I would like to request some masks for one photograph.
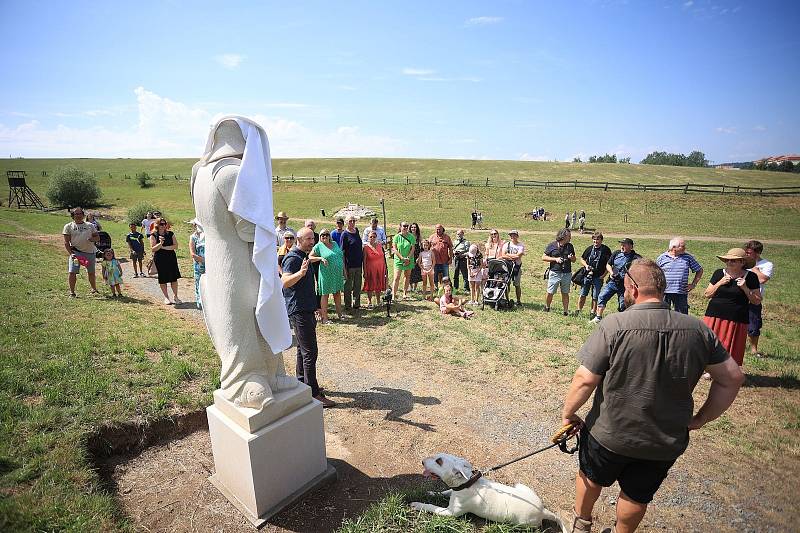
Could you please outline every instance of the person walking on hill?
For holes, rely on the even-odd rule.
[[[569,306],[569,295],[571,280],[571,263],[576,260],[574,247],[571,243],[571,233],[569,229],[563,228],[556,234],[556,240],[547,245],[541,260],[549,263],[549,271],[544,312],[549,312],[554,293],[559,288],[562,296],[563,314],[567,317]]]
[[[571,512],[562,518],[569,532],[591,532],[593,508],[603,488],[619,482],[620,490],[616,505],[615,533],[631,533],[637,529],[651,501],[673,465],[688,447],[690,432],[698,430],[724,413],[735,399],[743,380],[742,373],[712,331],[696,318],[670,311],[663,300],[666,283],[663,272],[652,260],[633,261],[623,281],[628,311],[613,315],[599,325],[578,352],[579,365],[567,393],[562,410],[562,424],[572,424],[581,434],[579,449],[579,469],[575,482],[575,503]],[[714,382],[698,412],[693,413],[693,391],[705,369],[713,376]],[[594,392],[594,401],[584,423],[577,413]]]
[[[749,307],[749,318],[748,335],[751,347],[751,354],[757,357],[763,357],[763,355],[758,349],[758,345],[762,324],[762,311],[764,292],[765,286],[772,276],[774,267],[773,263],[761,257],[763,250],[763,245],[760,241],[752,240],[746,243],[744,247],[747,256],[755,260],[755,266],[749,270],[758,276],[760,287],[762,302],[758,304],[751,304]]]
[[[662,253],[655,261],[665,274],[667,285],[665,293],[665,302],[678,312],[685,314],[689,313],[688,293],[696,287],[703,274],[703,268],[691,254],[687,253],[685,240],[681,237],[676,237],[670,240],[668,252]],[[691,283],[688,282],[689,272],[694,272],[694,277]]]

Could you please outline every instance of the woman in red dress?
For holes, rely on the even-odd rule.
[[[747,256],[742,248],[732,248],[727,254],[716,256],[725,263],[725,268],[715,271],[704,294],[710,300],[703,320],[714,332],[734,360],[742,367],[749,319],[749,304],[758,305],[761,301],[758,277],[747,269],[752,268],[755,262],[753,258]]]
[[[364,246],[363,251],[363,270],[364,282],[362,291],[367,293],[368,301],[367,309],[373,309],[372,297],[375,296],[375,306],[380,305],[381,293],[386,290],[386,275],[387,273],[383,247],[377,239],[377,233],[374,231],[370,231],[367,242]]]

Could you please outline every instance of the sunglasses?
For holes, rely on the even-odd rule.
[[[320,238],[330,238],[330,234],[320,234]]]
[[[401,226],[403,227],[401,228],[409,228],[409,225],[405,224]]]
[[[633,277],[631,276],[630,272],[626,272],[626,277],[630,280],[634,287],[638,289],[639,287],[637,283]]]
[[[285,236],[284,239],[287,240],[292,240],[296,237],[289,236]]]

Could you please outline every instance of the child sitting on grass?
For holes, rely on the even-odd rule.
[[[430,248],[430,242],[426,238],[422,243],[422,248],[417,259],[417,264],[419,265],[422,277],[423,287],[423,298],[426,300],[431,300],[434,296],[434,258],[433,253]],[[427,295],[427,287],[430,286],[431,294],[429,298]]]
[[[103,278],[106,283],[111,289],[112,293],[112,297],[121,297],[122,295],[121,289],[122,283],[122,270],[120,262],[116,259],[114,250],[110,248],[103,252],[102,273]]]
[[[443,288],[443,293],[439,300],[440,312],[444,315],[451,314],[466,319],[470,318],[474,313],[473,311],[464,309],[462,301],[460,299],[453,297],[452,290],[452,285],[448,278],[443,278],[441,284]]]

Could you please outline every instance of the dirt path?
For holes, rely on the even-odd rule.
[[[355,516],[391,490],[422,483],[420,459],[443,450],[470,459],[477,468],[489,467],[542,446],[559,421],[560,406],[570,378],[562,370],[545,367],[535,375],[517,373],[488,356],[482,367],[458,365],[394,346],[375,347],[354,345],[347,338],[361,327],[358,318],[321,329],[318,376],[328,395],[340,404],[324,413],[327,453],[338,474],[337,483],[313,493],[275,517],[263,531],[274,532],[330,532],[340,525],[343,518]],[[646,515],[641,531],[736,531],[781,532],[799,519],[795,496],[800,468],[795,455],[780,455],[778,461],[762,462],[757,455],[738,455],[699,432],[683,457],[676,464]],[[202,430],[164,445],[152,447],[133,457],[119,457],[113,465],[113,479],[123,511],[141,531],[247,531],[250,526],[206,479],[214,469],[207,432]],[[576,458],[551,450],[492,474],[493,478],[506,483],[522,482],[534,488],[550,509],[568,509],[572,503]],[[744,388],[730,416],[734,419],[785,399],[786,390],[764,388]],[[186,304],[167,307],[196,335],[206,334],[201,314],[193,307],[193,281],[182,279],[180,292]],[[163,307],[161,293],[154,279],[130,278],[133,269],[125,268],[125,291]],[[596,508],[598,531],[612,523],[617,486],[604,490]],[[700,384],[698,396],[705,396],[708,385]],[[426,307],[424,302],[410,302],[410,307]]]

